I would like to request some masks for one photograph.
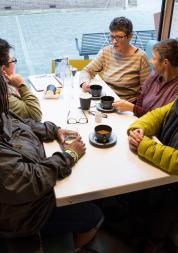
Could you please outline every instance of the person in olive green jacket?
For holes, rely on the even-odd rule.
[[[166,172],[173,174],[178,174],[178,97],[175,101],[165,106],[152,111],[143,116],[131,125],[128,130],[129,140],[129,145],[131,150],[137,153],[140,157],[144,158]],[[156,136],[160,142],[160,143],[155,140],[152,136]]]
[[[0,38],[0,68],[9,85],[8,84],[9,94],[9,107],[11,111],[19,115],[20,117],[25,118],[31,118],[35,120],[36,121],[40,121],[42,117],[42,114],[40,108],[39,102],[37,98],[31,91],[25,83],[21,75],[15,73],[14,68],[15,70],[15,64],[17,61],[15,58],[10,55],[10,50],[12,47],[7,41]]]

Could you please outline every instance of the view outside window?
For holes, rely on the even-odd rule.
[[[173,13],[171,26],[170,33],[170,38],[173,38],[178,39],[178,0],[175,0],[174,4],[174,8]]]
[[[17,71],[25,77],[35,74],[50,73],[51,71],[51,60],[64,56],[68,56],[71,59],[83,59],[83,56],[79,56],[79,53],[76,48],[75,38],[78,38],[80,47],[82,34],[87,33],[98,33],[109,32],[108,28],[111,21],[114,17],[120,16],[124,16],[128,18],[133,22],[134,30],[155,30],[154,14],[160,12],[161,8],[162,0],[97,0],[80,0],[52,1],[25,0],[7,1],[1,0],[0,9],[0,22],[1,26],[0,33],[0,37],[7,40],[7,41],[16,48],[12,53],[18,60],[17,67]],[[94,55],[89,57],[92,58],[96,56]]]

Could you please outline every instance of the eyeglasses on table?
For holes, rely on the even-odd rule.
[[[74,117],[70,117],[70,113],[71,113],[69,109],[67,117],[67,124],[84,124],[88,123],[88,119],[84,111],[82,109],[82,112],[84,116],[85,117],[78,118],[78,119]]]

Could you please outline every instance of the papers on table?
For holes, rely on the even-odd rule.
[[[56,86],[57,87],[61,88],[63,85],[61,81],[58,77],[55,76],[55,74],[45,74],[41,75],[33,75],[28,77],[28,79],[36,91],[40,92],[41,91],[45,90],[47,86],[51,84]]]

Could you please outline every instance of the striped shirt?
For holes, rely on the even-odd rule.
[[[131,102],[135,101],[140,92],[140,88],[149,73],[149,64],[145,53],[140,49],[136,49],[133,55],[126,57],[119,56],[115,51],[114,46],[108,46],[102,49],[101,49],[97,56],[95,60],[90,63],[81,71],[80,78],[80,84],[86,82],[90,82],[91,78],[92,80],[96,74],[100,73],[101,78],[108,84],[121,99],[125,99]]]

